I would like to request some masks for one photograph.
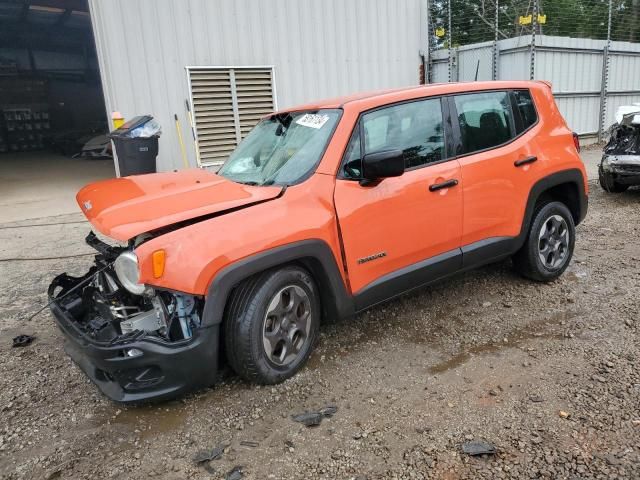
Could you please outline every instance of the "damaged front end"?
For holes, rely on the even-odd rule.
[[[218,326],[202,326],[203,298],[177,292],[156,289],[133,282],[121,270],[127,268],[126,257],[133,254],[129,248],[111,246],[101,241],[92,232],[87,238],[87,243],[96,249],[95,265],[83,276],[77,278],[64,273],[54,279],[48,290],[52,310],[59,326],[66,335],[65,349],[72,358],[109,398],[126,403],[133,403],[170,398],[190,390],[210,385],[214,382],[217,369]]]
[[[629,113],[618,113],[618,122],[611,127],[609,141],[605,147],[604,152],[599,168],[599,175],[601,186],[606,190],[612,192],[622,192],[632,185],[640,185],[640,108],[625,107]]]

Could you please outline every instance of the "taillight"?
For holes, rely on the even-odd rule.
[[[573,137],[574,145],[579,154],[580,151],[580,145],[579,138],[577,133],[573,132]]]

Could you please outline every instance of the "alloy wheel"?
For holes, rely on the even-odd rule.
[[[304,289],[296,285],[289,285],[278,291],[269,302],[263,323],[263,347],[269,361],[278,366],[285,366],[291,364],[304,349],[304,347],[309,340],[312,319],[310,299]]]
[[[568,257],[569,247],[569,230],[565,219],[559,215],[553,215],[543,222],[539,233],[538,246],[538,252],[540,260],[547,269],[554,270],[560,268],[564,263]]]

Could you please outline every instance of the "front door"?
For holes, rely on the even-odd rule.
[[[407,102],[377,109],[362,115],[349,143],[335,189],[335,202],[351,291],[356,297],[356,308],[362,308],[416,287],[460,268],[461,262],[460,250],[462,230],[462,181],[459,162],[447,159],[443,107],[439,98]],[[403,176],[385,179],[369,186],[359,181],[361,172],[360,160],[364,154],[396,149],[403,150],[406,170]]]

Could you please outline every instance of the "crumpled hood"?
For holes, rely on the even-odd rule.
[[[82,188],[76,196],[77,202],[87,218],[98,231],[111,238],[121,241],[126,241],[140,234],[196,218],[215,214],[275,198],[281,193],[283,187],[273,186],[249,186],[233,182],[210,172],[199,169],[191,169],[178,172],[160,173],[110,179],[93,183]]]

